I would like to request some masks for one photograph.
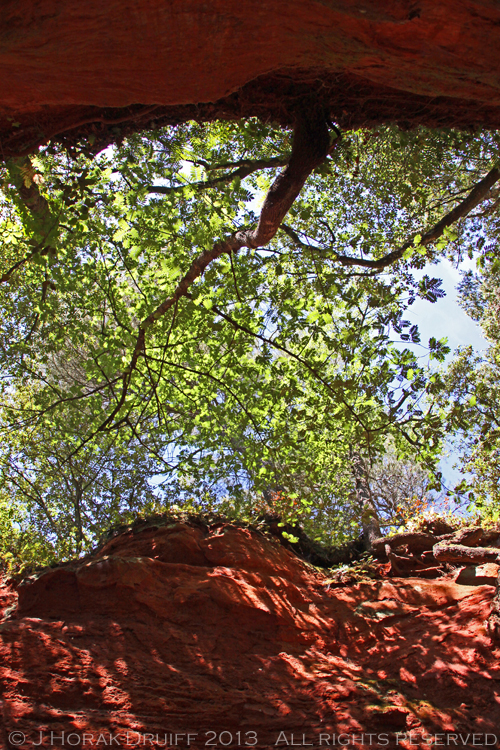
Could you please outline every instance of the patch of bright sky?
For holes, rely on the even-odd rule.
[[[446,293],[445,297],[438,300],[434,303],[419,299],[406,311],[405,318],[418,325],[422,344],[426,345],[430,337],[440,338],[447,337],[451,351],[446,360],[452,359],[454,353],[459,347],[471,345],[479,352],[487,348],[487,340],[483,337],[481,328],[472,320],[460,306],[457,299],[457,286],[461,278],[461,272],[467,270],[475,270],[475,260],[463,262],[457,270],[448,260],[442,260],[439,264],[427,267],[420,272],[415,273],[416,278],[421,278],[424,274],[442,279],[442,287]],[[458,456],[451,444],[446,450],[445,457],[440,463],[440,468],[443,474],[443,481],[444,489],[452,489],[460,480],[462,476],[454,466],[458,460]],[[418,357],[418,348],[415,349]]]
[[[459,269],[455,268],[448,260],[442,260],[439,264],[427,267],[420,272],[415,273],[416,278],[422,278],[425,274],[442,279],[442,287],[446,293],[445,297],[433,303],[418,298],[405,315],[412,323],[418,325],[422,343],[426,344],[431,336],[438,338],[446,337],[453,353],[459,346],[472,345],[479,351],[485,348],[487,343],[482,334],[481,328],[475,323],[459,305],[457,299],[457,286],[461,278],[461,272],[465,270],[475,270],[475,261],[468,261],[461,264]]]

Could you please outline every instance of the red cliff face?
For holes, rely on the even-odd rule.
[[[270,0],[255,3],[251,0],[106,0],[6,0],[2,3],[0,65],[0,137],[4,156],[69,131],[87,132],[90,125],[110,133],[149,123],[220,117],[262,116],[290,122],[296,102],[313,91],[341,124],[395,120],[407,123],[500,126],[500,7],[496,0]]]
[[[326,577],[274,542],[250,530],[227,525],[205,528],[181,523],[124,533],[112,540],[90,560],[49,570],[20,584],[16,609],[14,591],[6,585],[1,595],[6,614],[0,631],[1,684],[6,747],[106,747],[187,747],[190,732],[190,747],[328,747],[338,743],[332,736],[342,734],[345,746],[429,747],[429,735],[462,734],[462,746],[473,746],[472,735],[500,734],[500,651],[493,649],[484,627],[494,592],[493,585],[460,585],[449,580],[382,579],[341,586],[328,585]]]

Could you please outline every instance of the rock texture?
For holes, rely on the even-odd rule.
[[[500,733],[500,652],[489,639],[484,623],[490,612],[495,587],[469,577],[467,586],[450,579],[424,580],[420,578],[364,580],[348,585],[336,584],[279,544],[253,530],[222,524],[211,526],[170,523],[122,533],[109,541],[93,558],[42,572],[17,586],[5,581],[0,599],[5,615],[0,631],[0,663],[5,747],[84,747],[189,747],[201,747],[328,747],[339,742],[331,736],[342,733],[348,746],[427,747],[429,734],[463,733],[462,746],[473,746],[472,734]],[[378,739],[359,739],[362,733],[375,733]],[[412,745],[400,738],[398,732],[411,735]]]
[[[89,126],[116,139],[122,131],[156,122],[255,115],[291,123],[296,102],[314,91],[340,124],[367,124],[388,120],[410,123],[500,126],[500,48],[498,41],[500,6],[495,0],[266,0],[258,3],[249,0],[106,0],[6,0],[2,3],[0,65],[2,88],[0,99],[0,136],[4,155],[19,153],[63,132],[88,133]]]
[[[439,534],[428,532],[405,532],[373,540],[372,549],[375,556],[390,562],[389,573],[407,575],[413,572],[421,577],[441,577],[446,571],[446,563],[470,566],[474,564],[491,563],[500,565],[500,531],[498,527],[487,530],[477,527],[463,527],[457,531],[449,530]]]

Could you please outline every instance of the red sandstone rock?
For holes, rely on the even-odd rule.
[[[183,104],[215,101],[237,90],[251,80],[277,70],[312,69],[335,73],[349,72],[375,83],[430,96],[452,96],[500,104],[499,72],[500,60],[496,26],[500,21],[500,7],[492,0],[467,0],[455,4],[445,0],[421,0],[418,6],[408,0],[363,0],[357,4],[344,0],[269,0],[258,5],[247,0],[215,0],[208,4],[197,0],[178,0],[168,3],[157,0],[87,0],[84,4],[75,0],[3,0],[1,17],[2,45],[0,56],[3,107],[19,110],[49,106],[94,104],[104,107],[121,107],[142,102],[154,104]]]
[[[4,0],[0,19],[1,47],[0,135],[3,155],[34,146],[47,138],[94,123],[97,128],[120,129],[124,122],[140,115],[142,123],[164,116],[171,122],[192,118],[258,116],[290,122],[294,102],[314,89],[340,123],[388,121],[450,125],[500,126],[500,47],[498,40],[500,7],[495,0],[275,0],[256,2],[249,0],[107,0]],[[145,104],[144,111],[123,109]]]
[[[411,732],[414,746],[430,747],[419,736],[438,733],[496,733],[500,724],[500,650],[494,650],[484,628],[494,592],[493,586],[464,586],[448,580],[391,579],[327,589],[325,576],[276,543],[250,530],[226,525],[206,530],[200,527],[174,524],[116,536],[90,560],[47,571],[19,585],[17,610],[9,613],[0,628],[0,673],[6,741],[11,732],[21,732],[27,737],[23,746],[61,747],[61,732],[68,748],[87,735],[80,747],[105,747],[113,735],[115,747],[176,746],[169,733],[183,733],[176,747],[187,747],[186,732],[197,734],[189,746],[202,749],[214,735],[221,740],[215,747],[244,747],[331,746],[333,734],[344,733],[359,737],[348,745],[361,748],[360,733],[383,735],[381,746],[396,747],[395,732]],[[5,584],[0,599],[8,608],[15,592]]]
[[[473,585],[480,585],[487,584],[495,586],[497,581],[500,570],[500,565],[493,563],[487,563],[483,565],[472,565],[461,568],[455,577],[455,581],[460,584]]]

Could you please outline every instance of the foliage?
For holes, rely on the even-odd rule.
[[[418,330],[405,319],[405,312],[418,296],[433,302],[442,295],[439,279],[412,274],[446,254],[458,257],[476,247],[479,219],[468,220],[466,208],[448,216],[449,208],[465,198],[496,160],[497,135],[417,130],[408,134],[389,127],[372,132],[333,133],[328,157],[311,174],[273,239],[265,247],[227,252],[238,232],[257,224],[257,209],[270,185],[276,193],[276,175],[291,157],[292,134],[252,120],[241,123],[188,124],[130,138],[120,146],[93,156],[85,145],[71,157],[49,145],[32,158],[10,162],[5,170],[0,230],[0,293],[4,491],[16,497],[10,536],[36,528],[52,542],[46,558],[84,548],[109,519],[155,504],[146,476],[162,473],[164,502],[196,495],[243,508],[274,492],[299,501],[303,514],[329,534],[345,535],[357,527],[352,501],[351,447],[356,446],[371,466],[384,454],[390,436],[398,456],[412,455],[428,468],[436,467],[444,429],[440,391],[443,381],[431,366],[444,360],[448,349],[437,333],[427,344],[427,362],[415,353],[420,341]],[[81,522],[67,487],[75,486],[73,476],[91,479]],[[26,495],[29,482],[37,482],[36,498],[49,498],[59,530],[39,514],[40,502]],[[485,210],[493,210],[496,194],[484,193]],[[20,471],[24,478],[17,488],[15,477]]]
[[[500,394],[500,335],[498,309],[500,273],[497,261],[489,256],[483,264],[480,274],[466,273],[463,277],[460,291],[462,303],[469,313],[480,325],[488,345],[484,352],[477,353],[470,347],[462,348],[448,369],[445,380],[445,389],[442,394],[443,412],[450,429],[457,435],[461,451],[461,462],[465,476],[457,491],[468,496],[470,512],[482,515],[483,522],[496,521],[500,518],[500,425],[498,413]]]
[[[147,446],[136,440],[125,445],[116,440],[116,435],[108,435],[98,443],[87,443],[76,455],[73,448],[80,442],[80,434],[52,435],[42,422],[20,432],[8,431],[0,453],[2,484],[0,499],[0,556],[8,567],[20,565],[39,565],[72,558],[92,549],[107,528],[121,521],[131,521],[138,514],[154,513],[160,506],[149,480],[161,464],[151,451],[159,448],[150,442]],[[80,429],[85,428],[85,414],[81,413]],[[16,407],[23,408],[19,399]]]

